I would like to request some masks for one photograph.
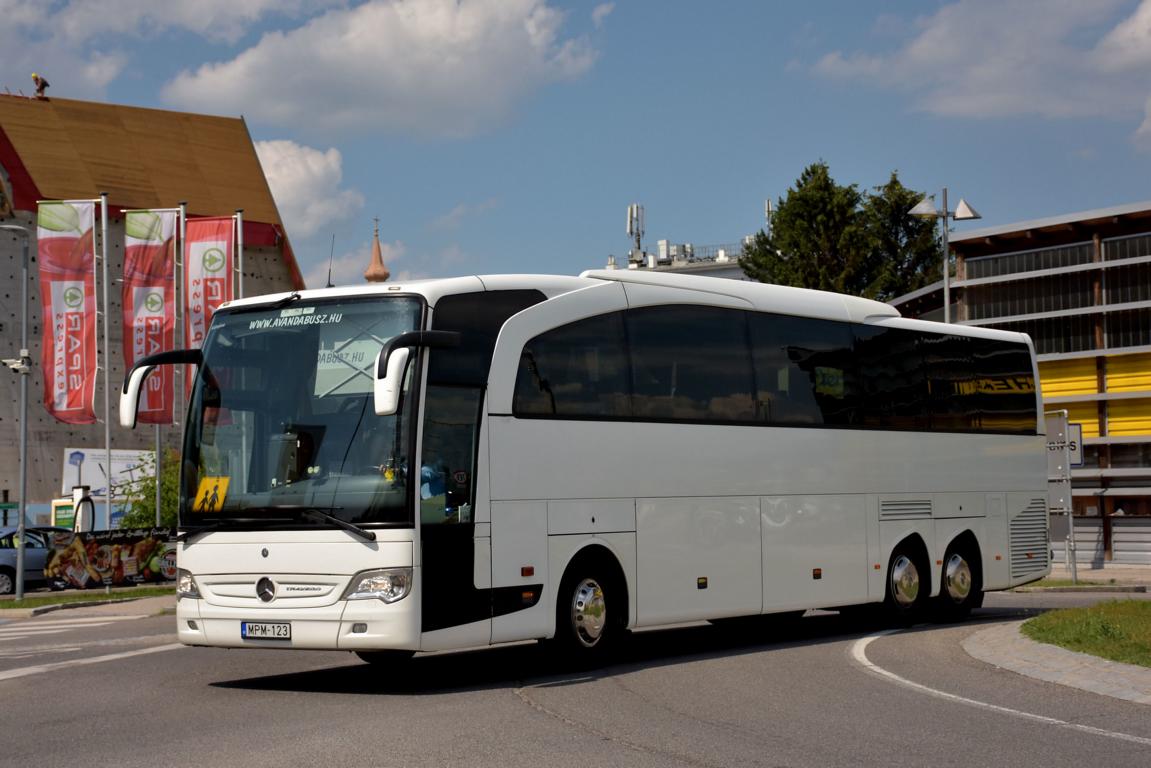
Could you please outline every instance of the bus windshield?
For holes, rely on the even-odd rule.
[[[312,526],[323,520],[323,512],[354,524],[413,525],[408,478],[411,426],[410,371],[399,409],[394,416],[378,417],[373,408],[374,363],[381,348],[391,337],[420,327],[423,305],[421,298],[396,297],[304,302],[297,300],[270,307],[224,311],[216,314],[203,348],[203,364],[195,379],[185,440],[180,509],[181,528],[220,527]]]

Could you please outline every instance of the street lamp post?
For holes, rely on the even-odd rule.
[[[20,422],[19,455],[20,474],[19,489],[19,511],[17,525],[17,536],[19,544],[17,552],[15,595],[17,600],[24,598],[25,557],[25,532],[27,484],[27,385],[32,363],[28,347],[28,297],[27,293],[29,261],[30,235],[26,228],[15,225],[0,225],[0,230],[18,233],[23,236],[23,251],[21,281],[22,318],[21,323],[21,346],[18,358],[2,360],[4,364],[20,375]]]
[[[949,246],[949,227],[948,220],[972,220],[982,218],[965,200],[961,199],[955,211],[949,211],[948,206],[948,192],[946,186],[942,191],[942,209],[936,209],[933,195],[926,196],[915,206],[909,211],[910,215],[922,218],[938,218],[942,221],[943,277],[943,293],[944,323],[950,323],[950,269]]]

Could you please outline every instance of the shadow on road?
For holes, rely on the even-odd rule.
[[[213,687],[228,689],[373,695],[437,695],[471,690],[572,685],[635,670],[790,648],[845,641],[884,628],[884,624],[871,617],[819,612],[800,618],[781,620],[768,616],[716,625],[701,624],[669,629],[633,633],[625,638],[613,663],[599,669],[581,670],[554,655],[547,644],[532,644],[416,657],[392,666],[359,662],[313,670],[214,682]],[[970,625],[1014,619],[1043,612],[1038,608],[984,607],[965,623]],[[927,632],[954,625],[919,624],[906,631]]]

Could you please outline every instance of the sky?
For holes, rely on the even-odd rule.
[[[573,274],[604,266],[610,253],[622,262],[632,244],[625,231],[627,205],[645,206],[645,247],[654,251],[658,239],[701,245],[732,243],[764,227],[764,202],[785,196],[805,167],[822,159],[837,182],[867,189],[884,184],[894,170],[911,189],[965,199],[984,219],[956,224],[956,232],[1151,200],[1151,0],[969,0],[862,3],[851,0],[587,0],[186,0],[0,0],[0,86],[30,94],[33,70],[52,83],[47,95],[245,118],[308,287],[324,286],[330,262],[336,285],[359,284],[368,262],[374,217],[393,281],[466,274],[525,273]]]

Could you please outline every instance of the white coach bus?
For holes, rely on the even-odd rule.
[[[886,304],[834,294],[722,279],[612,270],[575,276],[491,276],[297,292],[234,301],[216,312],[203,348],[146,358],[132,371],[121,396],[121,422],[131,427],[143,378],[157,365],[197,363],[183,453],[179,526],[178,637],[195,646],[350,650],[370,662],[412,653],[552,637],[572,655],[596,659],[628,628],[877,603],[908,620],[928,608],[955,619],[981,604],[984,593],[1035,580],[1049,573],[1045,445],[1033,347],[1026,335],[904,319]]]

